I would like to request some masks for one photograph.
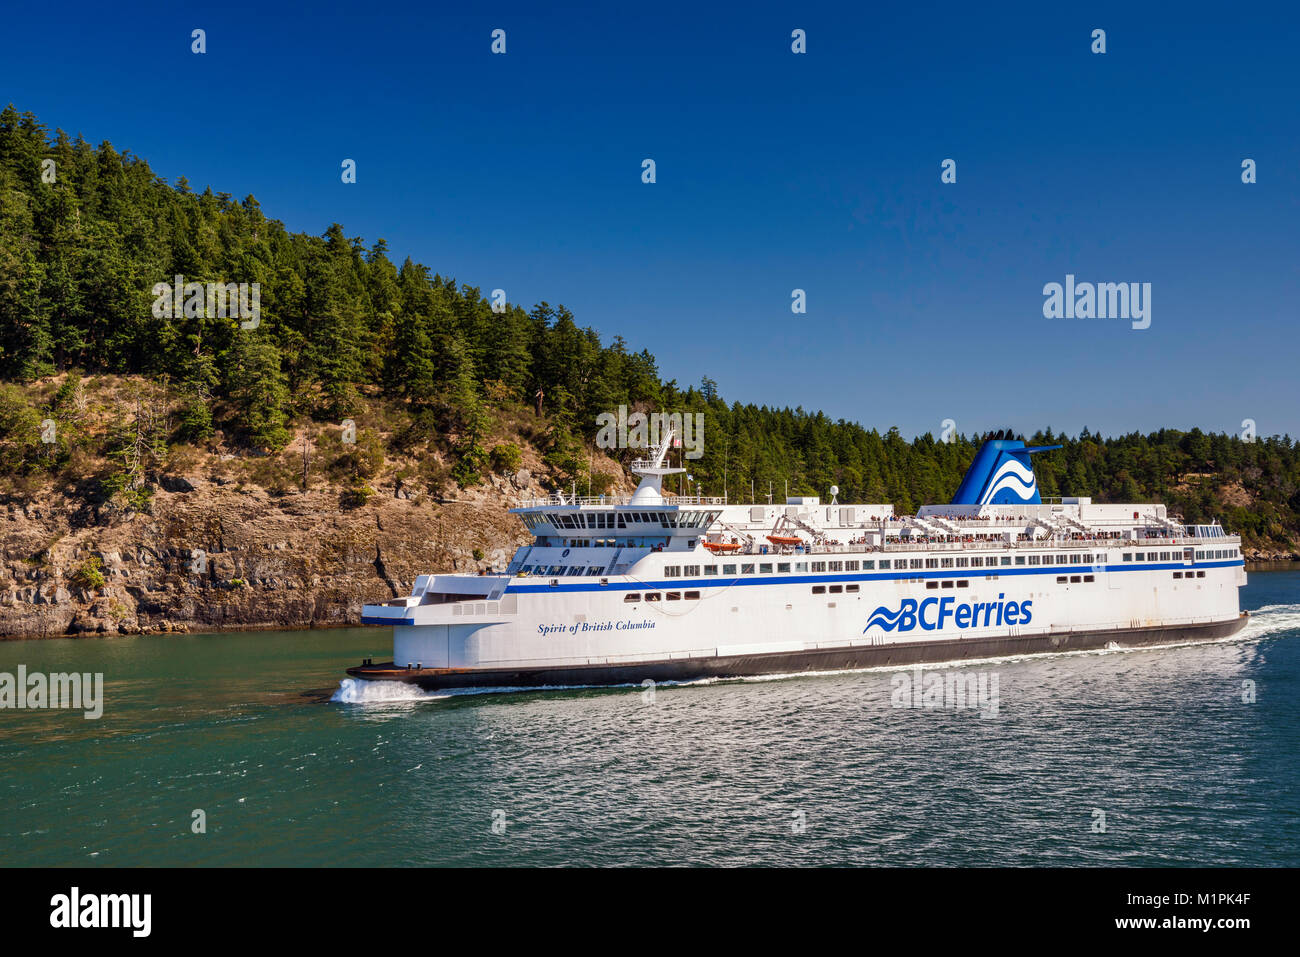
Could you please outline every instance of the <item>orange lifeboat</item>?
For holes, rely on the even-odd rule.
[[[797,536],[767,535],[767,539],[772,543],[779,546],[794,546],[803,544],[803,540]]]
[[[705,548],[715,553],[729,553],[740,549],[741,545],[738,543],[707,542],[702,543]]]

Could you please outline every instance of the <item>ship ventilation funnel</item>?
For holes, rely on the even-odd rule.
[[[1024,504],[1042,504],[1030,458],[1035,453],[1062,448],[1060,445],[1027,447],[1023,441],[998,438],[985,441],[977,453],[952,501],[954,505]]]

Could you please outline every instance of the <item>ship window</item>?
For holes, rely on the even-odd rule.
[[[965,588],[969,587],[969,580],[960,580],[956,583],[958,588]]]
[[[1003,556],[1000,560],[1000,564],[1004,566],[1008,566],[1012,564],[1010,556]]]
[[[829,588],[829,593],[833,594],[837,594],[842,593],[843,589],[841,585],[830,585]]]
[[[669,601],[677,601],[681,600],[681,592],[667,592],[665,598]]]
[[[1145,553],[1140,552],[1135,554],[1134,559],[1136,561],[1145,561]]]
[[[752,563],[743,563],[741,566],[741,574],[750,575],[754,574],[755,570],[755,565]]]
[[[1070,577],[1070,583],[1081,583],[1081,576],[1075,575]]]
[[[646,593],[645,598],[646,602],[657,602],[661,600],[661,594],[654,592],[650,593]]]
[[[684,593],[684,598],[688,600],[699,600],[700,596],[700,591],[688,591]]]
[[[1173,579],[1180,579],[1183,577],[1183,573],[1180,571],[1173,572]]]
[[[1037,555],[1028,555],[1028,564],[1031,566],[1036,566],[1040,565],[1041,561],[1041,556]]]
[[[867,560],[862,562],[862,566],[863,570],[873,570],[875,566],[874,560]]]
[[[1041,555],[1041,564],[1045,566],[1052,565],[1053,563],[1053,556],[1049,555]]]
[[[786,573],[790,572],[791,568],[790,563],[777,563],[777,571],[780,573]]]
[[[563,575],[564,571],[564,566],[560,565],[551,566],[549,570],[549,574],[555,576]]]
[[[665,566],[664,571],[664,577],[680,577],[680,566]]]
[[[970,567],[970,560],[965,557],[958,557],[956,560],[956,567],[963,568]]]
[[[922,559],[915,558],[910,560],[910,567],[915,569],[923,567]]]
[[[706,576],[716,576],[718,573],[718,565],[703,565],[703,574]]]
[[[848,593],[856,593],[860,591],[860,586],[856,584],[850,584],[845,586],[845,591]]]
[[[733,564],[724,564],[722,567],[722,573],[729,576],[737,574],[737,565]]]
[[[639,602],[641,598],[640,593],[627,593],[624,598],[625,603],[630,603]]]
[[[831,561],[829,564],[829,570],[833,572],[839,572],[844,570],[842,561]]]
[[[762,574],[771,574],[773,570],[773,565],[770,563],[760,563],[759,568],[759,572]]]
[[[529,574],[533,572],[534,566],[530,564],[526,565],[522,568],[523,573]]]
[[[1122,558],[1123,562],[1128,562],[1132,560],[1132,553],[1123,553]]]
[[[1093,575],[1084,575],[1084,583],[1091,583],[1095,580]]]
[[[1056,564],[1063,565],[1067,565],[1071,564],[1070,556],[1066,555],[1056,555]]]
[[[859,570],[859,561],[845,561],[845,570],[847,571],[854,572]]]
[[[1206,573],[1202,570],[1198,570],[1196,574],[1198,579],[1199,578],[1204,578]]]
[[[984,561],[983,557],[975,557],[971,559],[971,563],[972,567],[983,567]]]
[[[940,584],[936,581],[926,581],[926,589],[938,589]]]
[[[886,559],[882,559],[879,563],[879,568],[882,570],[886,570],[890,569],[891,565],[891,560]]]
[[[700,574],[700,566],[696,565],[688,565],[683,567],[683,573],[685,577],[698,577]]]
[[[823,562],[812,562],[812,570],[814,573],[826,571],[826,564],[823,560]]]
[[[816,585],[812,587],[812,594],[825,594],[826,590],[826,586],[822,585]]]
[[[954,588],[954,582],[950,580],[946,580],[941,583],[941,588]]]
[[[940,567],[945,568],[950,568],[954,567],[954,559],[951,557],[942,557]]]
[[[571,577],[576,576],[581,576],[584,574],[584,570],[582,566],[574,566],[569,569],[568,575]],[[599,573],[599,569],[593,569],[591,573],[597,574]]]
[[[1068,576],[1059,576],[1055,579],[1057,583],[1068,583]]]
[[[602,566],[591,566],[587,571],[587,576],[598,576],[602,574],[603,568]]]
[[[796,572],[807,572],[809,567],[808,562],[797,562],[794,567]]]
[[[1022,566],[1026,564],[1026,557],[1022,555],[1016,555],[1015,558],[1015,565]]]
[[[924,560],[926,568],[938,568],[938,558],[928,558]]]

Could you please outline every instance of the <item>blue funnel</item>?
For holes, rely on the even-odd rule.
[[[987,440],[978,451],[952,501],[953,505],[1028,504],[1042,504],[1030,459],[1031,454],[1063,447],[1059,445],[1027,448],[1022,440]]]

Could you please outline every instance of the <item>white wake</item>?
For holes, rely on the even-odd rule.
[[[1251,619],[1247,626],[1237,637],[1249,639],[1255,639],[1283,632],[1300,632],[1300,604],[1273,604],[1251,611]]]

